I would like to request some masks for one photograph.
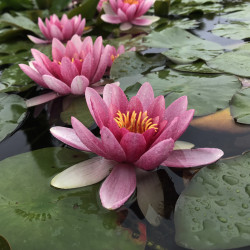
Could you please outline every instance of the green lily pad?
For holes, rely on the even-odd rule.
[[[0,92],[8,92],[12,91],[21,92],[26,90],[34,86],[35,85],[33,81],[25,74],[23,72],[18,65],[15,64],[4,70],[0,78]]]
[[[140,74],[141,73],[145,72],[153,68],[160,66],[165,65],[166,61],[166,59],[164,55],[158,54],[144,56],[136,52],[127,52],[121,55],[117,58],[115,60],[113,64],[112,65],[110,72],[110,77],[113,79],[117,79],[122,77],[126,77]]]
[[[233,97],[231,101],[230,106],[231,113],[234,118],[237,122],[245,124],[250,124],[250,88],[246,88],[237,92]]]
[[[71,125],[71,117],[73,116],[77,118],[80,121],[87,127],[90,127],[94,122],[94,120],[92,116],[89,111],[86,101],[84,96],[68,96],[70,97],[65,97],[64,100],[64,110],[65,111],[61,112],[60,117],[62,121],[70,125]]]
[[[17,36],[22,36],[23,34],[23,30],[22,30],[18,28],[14,27],[15,28],[8,28],[0,29],[0,41],[1,43],[9,41],[13,41],[14,38],[15,40]]]
[[[30,42],[26,41],[16,41],[14,42],[2,43],[0,49],[0,53],[3,54],[11,54],[13,55],[19,52],[30,50],[34,44]]]
[[[248,38],[250,37],[250,21],[239,22],[238,20],[238,22],[234,22],[227,24],[217,24],[212,31],[213,34],[215,35],[233,39],[238,40]]]
[[[222,16],[223,18],[231,20],[250,20],[249,11],[250,13],[250,5],[246,4],[239,6],[236,5],[235,7],[228,9],[225,10],[228,11],[235,11],[237,12],[230,13]]]
[[[171,68],[175,70],[186,72],[201,73],[213,74],[214,73],[220,73],[220,72],[207,66],[203,61],[197,61],[191,64],[188,64],[170,65]]]
[[[19,15],[14,17],[15,16],[11,16],[9,13],[5,13],[0,17],[0,21],[3,23],[26,30],[28,30],[33,32],[36,34],[41,35],[41,33],[38,27],[34,22],[27,18],[28,17],[22,16],[19,12]]]
[[[170,9],[170,14],[173,15],[189,15],[195,13],[206,14],[213,13],[211,14],[220,13],[223,9],[224,8],[222,4],[218,3],[214,3],[210,4],[209,3],[200,5],[197,5],[183,4],[178,1],[177,1],[173,4],[171,4]]]
[[[180,196],[176,204],[174,216],[176,231],[176,243],[181,246],[191,249],[228,249],[241,247],[250,245],[250,187],[249,183],[250,169],[250,151],[241,156],[233,158],[222,160],[208,167],[202,168],[192,179],[188,186]]]
[[[250,70],[249,72],[250,64],[250,59],[249,61],[250,53],[250,48],[249,44],[242,46],[238,49],[231,52],[228,52],[220,55],[208,61],[207,60],[207,65],[210,67],[220,71],[240,76],[246,77],[250,78]]]
[[[0,56],[0,65],[8,64],[19,63],[27,63],[27,61],[29,61],[32,57],[30,51],[23,51],[15,54],[7,55]]]
[[[25,116],[27,107],[25,101],[20,97],[16,95],[8,95],[4,93],[0,93],[0,141],[1,141],[9,134],[15,130],[20,123],[21,123]]]
[[[136,244],[129,240],[127,232],[116,225],[117,215],[115,212],[104,209],[101,205],[98,196],[99,184],[77,189],[67,190],[58,190],[50,186],[50,182],[53,176],[64,169],[81,161],[88,159],[88,155],[78,151],[61,148],[45,148],[43,149],[34,151],[8,158],[0,163],[0,185],[1,189],[0,216],[0,229],[1,233],[10,244],[13,250],[18,249],[38,249],[58,249],[62,250],[71,249],[101,249],[120,249],[140,249]]]
[[[145,37],[145,45],[156,48],[164,48],[169,49],[163,53],[165,55],[171,60],[177,63],[190,63],[195,61],[198,59],[208,60],[223,52],[222,51],[222,47],[220,45],[213,42],[207,41],[197,37],[186,31],[177,27],[173,27],[157,32],[153,32]]]
[[[239,89],[240,89],[241,85],[237,78],[233,76],[212,74],[207,75],[205,74],[188,74],[167,69],[165,70],[148,74],[139,80],[141,84],[148,81],[152,85],[155,95],[155,96],[162,95],[167,95],[166,100],[166,105],[168,105],[181,96],[186,95],[188,96],[189,104],[189,108],[195,108],[195,115],[198,116],[210,114],[215,112],[218,110],[228,107],[229,103],[234,93]],[[137,91],[140,86],[140,83],[127,89],[125,93],[130,97],[136,94]]]

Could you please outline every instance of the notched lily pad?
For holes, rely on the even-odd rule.
[[[229,159],[221,160],[215,164],[202,168],[193,178],[187,187],[180,196],[176,204],[174,217],[176,230],[176,243],[181,246],[191,249],[228,249],[241,247],[250,245],[250,187],[249,183],[250,169],[250,151],[241,156]]]
[[[4,93],[0,93],[0,141],[1,141],[9,134],[15,130],[20,123],[21,123],[25,116],[27,108],[24,100],[20,97],[16,95],[8,95]]]
[[[239,91],[234,95],[230,104],[230,107],[232,115],[236,120],[237,122],[245,124],[250,124],[250,88],[246,88]]]
[[[201,39],[186,31],[177,27],[171,27],[173,28],[166,29],[159,32],[153,32],[145,37],[145,45],[156,48],[164,48],[169,49],[163,53],[165,55],[171,60],[176,63],[190,63],[195,61],[198,59],[208,60],[223,52],[222,51],[222,47],[219,44]]]
[[[45,148],[43,149],[34,151],[8,158],[0,163],[0,232],[9,242],[13,249],[34,249],[34,245],[37,250],[48,249],[62,250],[71,249],[100,249],[100,244],[102,249],[142,249],[130,240],[126,232],[116,225],[117,215],[115,212],[104,209],[97,201],[99,184],[77,189],[65,190],[58,190],[51,187],[50,182],[53,176],[65,168],[84,160],[88,159],[87,155],[81,152],[64,148]]]

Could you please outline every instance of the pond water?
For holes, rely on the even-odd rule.
[[[172,250],[187,249],[176,244],[175,240],[176,234],[174,216],[175,206],[178,198],[188,185],[191,179],[199,169],[186,169],[162,168],[153,172],[156,182],[151,191],[147,189],[149,200],[162,195],[163,197],[157,211],[145,213],[144,207],[139,203],[135,194],[120,208],[114,211],[108,211],[102,208],[98,195],[100,184],[78,190],[66,192],[50,187],[49,182],[52,176],[61,171],[61,169],[55,171],[44,169],[43,156],[32,151],[51,147],[70,148],[53,137],[48,129],[56,125],[68,125],[59,118],[63,104],[63,99],[59,98],[49,103],[28,109],[23,120],[14,131],[0,143],[0,166],[5,174],[12,172],[7,169],[9,163],[14,168],[17,163],[26,171],[19,177],[21,170],[16,169],[18,177],[13,173],[9,176],[1,176],[4,182],[6,178],[6,188],[3,187],[0,196],[3,207],[9,204],[11,212],[2,209],[2,215],[0,215],[0,249],[8,249],[5,238],[13,249],[18,249],[18,243],[24,244],[19,249],[44,249],[45,245],[52,249],[168,249]],[[202,115],[194,118],[194,120],[179,140],[193,143],[196,148],[210,147],[219,148],[225,152],[223,158],[238,156],[250,149],[250,127],[246,124],[237,124],[230,115],[222,116],[218,121],[214,116],[209,120],[201,120],[204,114],[212,115],[216,110],[203,113],[202,109]],[[210,32],[218,24],[226,24],[220,13],[215,13],[211,13],[197,16],[192,12],[190,17],[199,22],[198,27],[194,28],[187,28],[191,33],[203,39],[217,43],[223,46],[223,52],[230,51],[245,42],[241,39],[232,39],[216,36]],[[118,78],[124,86],[129,86],[126,93],[129,97],[136,88],[134,83],[141,82],[153,72],[168,69],[174,56],[168,54],[167,62],[157,64],[160,59],[154,65],[136,73],[126,80],[122,74]],[[62,163],[62,169],[80,161],[77,157],[87,157],[73,153],[65,153],[59,151],[48,156],[44,161],[53,161],[57,164]],[[34,185],[22,186],[23,182],[27,181],[29,172],[28,167],[32,168],[32,163],[37,169],[29,175],[35,178],[33,182],[43,183],[41,190],[37,190],[34,196],[26,190],[34,190]],[[11,92],[26,98],[43,93],[39,88],[33,87],[24,91],[15,90]],[[244,242],[243,247],[236,247],[232,249],[249,249],[249,223],[242,236],[248,243]],[[205,98],[204,103],[195,104],[197,110],[207,105],[212,105],[213,99],[209,104]],[[97,136],[100,132],[91,121],[89,127]],[[42,223],[55,217],[57,218],[53,223],[50,228]],[[203,5],[198,1],[196,8],[203,10],[209,7],[209,3]],[[23,195],[31,195],[26,201],[24,197],[18,198],[23,187],[25,191]],[[14,156],[31,151],[29,155],[11,160]],[[108,30],[112,28],[108,27],[100,31],[110,38]],[[2,71],[7,69],[13,62],[3,63]],[[65,218],[65,222],[61,224],[62,217],[70,210],[71,215]],[[149,49],[150,54],[163,52],[158,49]],[[140,47],[143,43],[132,40],[132,44]],[[45,180],[36,180],[35,176],[39,173]],[[89,33],[94,36],[98,34],[98,28]],[[52,205],[62,202],[57,211]],[[79,239],[84,231],[87,235],[84,240]],[[226,247],[218,247],[218,249],[230,249],[230,242]],[[240,2],[232,2],[233,7],[237,5],[241,6]],[[187,74],[191,76],[197,74],[189,70]],[[207,61],[203,57],[196,56],[198,60]],[[222,126],[218,125],[222,120],[227,121]],[[45,187],[52,190],[46,195]],[[219,104],[218,109],[228,108],[228,104],[222,108]],[[211,75],[202,72],[204,78]],[[168,91],[164,90],[163,94],[168,97]],[[30,161],[31,166],[22,166]],[[93,21],[89,21],[89,25],[95,25]],[[14,194],[17,189],[19,184],[21,189]],[[207,249],[201,246],[194,249]],[[15,178],[20,178],[15,185]],[[3,44],[9,43],[7,42],[3,38]],[[13,191],[7,190],[12,188],[13,181]],[[250,200],[245,200],[248,205]],[[81,227],[86,223],[86,228]],[[172,19],[177,18],[173,14]],[[59,160],[55,159],[59,154]],[[72,212],[72,204],[75,212]],[[247,0],[242,3],[247,4]],[[132,79],[132,83],[127,82]],[[12,233],[12,229],[16,237]]]

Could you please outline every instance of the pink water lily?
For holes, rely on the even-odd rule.
[[[47,56],[35,49],[31,50],[35,60],[31,62],[29,66],[24,64],[18,64],[24,73],[41,86],[52,90],[60,95],[74,94],[75,95],[81,95],[85,93],[86,87],[90,86],[97,89],[101,92],[104,88],[97,84],[101,79],[110,65],[111,57],[114,48],[109,45],[103,46],[102,37],[98,37],[93,44],[92,37],[87,37],[82,41],[78,35],[74,35],[71,40],[66,43],[66,48],[58,39],[54,38],[52,44],[52,62]]]
[[[114,24],[121,24],[120,27],[121,30],[126,30],[130,29],[133,25],[143,26],[147,26],[150,25],[160,19],[158,18],[160,17],[152,16],[145,16],[144,14],[148,11],[150,7],[154,4],[155,0],[110,0],[102,3],[102,9],[103,7],[105,13],[101,17],[103,21]]]
[[[90,88],[86,89],[85,97],[90,111],[100,129],[101,138],[95,137],[80,121],[73,117],[71,121],[73,128],[57,127],[51,128],[51,132],[56,138],[69,145],[80,150],[92,152],[99,156],[83,162],[69,168],[58,175],[52,180],[51,184],[56,187],[61,188],[75,188],[95,183],[103,179],[108,176],[103,183],[100,190],[100,196],[102,204],[105,208],[111,209],[115,209],[124,204],[134,191],[136,187],[136,167],[148,171],[156,169],[160,165],[168,167],[192,167],[209,164],[219,159],[224,154],[220,149],[212,148],[205,148],[181,150],[173,150],[175,142],[187,128],[194,114],[194,109],[187,110],[187,96],[182,96],[165,109],[165,100],[163,96],[154,97],[153,89],[149,83],[144,83],[136,95],[128,101],[125,94],[120,87],[113,85],[106,85],[103,94],[103,100],[100,96],[94,89]]]
[[[46,40],[43,40],[39,38],[29,35],[28,36],[30,40],[37,44],[41,44],[50,43],[52,42],[53,38],[57,38],[58,40],[66,42],[72,38],[72,36],[76,34],[80,36],[83,34],[85,26],[86,20],[82,19],[81,15],[76,16],[70,19],[69,20],[67,16],[65,13],[62,17],[60,21],[58,17],[58,16],[54,14],[48,19],[47,17],[45,20],[45,24],[43,23],[41,18],[39,16],[38,21],[38,25]]]

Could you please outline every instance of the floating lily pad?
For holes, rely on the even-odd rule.
[[[202,73],[212,74],[215,73],[220,73],[220,72],[207,66],[203,61],[197,61],[191,64],[184,64],[174,65],[170,65],[171,68],[176,70],[185,72]]]
[[[212,31],[212,33],[218,36],[220,36],[237,40],[248,38],[250,37],[250,21],[246,21],[242,22],[235,22],[223,24],[217,24]]]
[[[250,245],[250,187],[249,183],[250,169],[250,152],[243,155],[233,158],[222,160],[217,163],[210,166],[202,168],[192,179],[188,186],[180,196],[176,204],[174,216],[176,231],[176,243],[179,245],[189,249],[228,249],[241,247]]]
[[[213,14],[217,13],[221,13],[221,12],[223,9],[224,8],[222,4],[217,3],[209,4],[210,3],[199,5],[195,5],[183,4],[178,1],[175,2],[177,3],[172,4],[170,8],[170,14],[173,15],[189,15],[195,13],[207,14],[211,13]]]
[[[136,52],[127,52],[121,55],[117,58],[115,60],[113,64],[112,65],[110,73],[111,78],[116,79],[123,77],[126,77],[140,74],[141,73],[145,72],[153,68],[160,66],[165,65],[166,61],[166,59],[164,55],[158,54],[144,56]]]
[[[181,96],[186,95],[188,96],[189,108],[195,108],[195,116],[205,115],[213,113],[221,109],[228,107],[229,103],[234,93],[242,86],[236,77],[226,75],[222,75],[190,74],[178,72],[171,70],[167,69],[165,70],[148,74],[138,81],[142,84],[147,81],[151,84],[154,90],[155,96],[162,95],[167,95],[166,100],[166,105],[168,105]],[[130,96],[130,97],[136,94],[137,91],[140,86],[140,84],[135,84],[137,85],[132,86],[126,90],[126,94]]]
[[[83,188],[68,190],[58,190],[51,187],[50,182],[53,176],[64,169],[81,161],[88,159],[87,155],[83,153],[63,148],[47,148],[23,154],[8,158],[0,163],[0,194],[0,210],[1,214],[0,219],[0,227],[1,235],[6,238],[13,250],[18,249],[55,249],[65,250],[72,249],[101,249],[123,249],[140,249],[140,247],[128,239],[128,233],[116,225],[117,213],[106,210],[102,207],[98,199],[99,184]]]
[[[17,41],[10,43],[11,42],[6,43],[2,43],[0,49],[0,53],[5,54],[12,54],[12,55],[22,51],[26,51],[31,49],[34,44],[30,42],[26,41]]]
[[[25,74],[23,72],[18,65],[15,64],[4,70],[0,78],[0,92],[7,92],[14,91],[19,92],[24,91],[34,86],[35,85],[33,81]]]
[[[157,32],[153,32],[145,37],[145,45],[156,48],[164,48],[169,49],[163,53],[165,55],[171,60],[177,63],[188,63],[196,61],[198,59],[208,60],[223,52],[222,51],[222,47],[220,45],[213,42],[207,41],[195,36],[188,32],[184,30],[177,27],[173,27]]]
[[[90,127],[94,122],[94,120],[92,116],[89,111],[86,101],[84,96],[68,96],[70,97],[65,97],[64,102],[64,110],[60,115],[60,119],[61,117],[62,121],[70,125],[71,125],[71,117],[73,116],[77,118],[80,121],[87,127]]]
[[[17,127],[22,121],[24,119],[26,111],[27,108],[24,100],[20,97],[16,95],[8,95],[4,93],[0,93],[0,141],[4,139],[7,135],[14,131]]]
[[[245,124],[250,124],[250,88],[246,88],[239,91],[234,95],[230,104],[231,112],[233,117],[235,118],[237,122]]]
[[[250,59],[249,61],[250,53],[250,48],[249,44],[244,46],[243,46],[238,49],[234,51],[225,53],[218,56],[214,58],[207,62],[207,65],[210,67],[220,71],[236,75],[246,77],[250,77],[250,70],[249,72],[250,64]]]
[[[32,57],[30,51],[22,51],[22,52],[14,54],[8,55],[6,55],[0,56],[0,65],[8,64],[19,63],[27,63],[27,61],[29,61]]]
[[[225,10],[230,11],[228,10],[232,11],[236,11],[237,12],[230,13],[222,16],[223,18],[231,20],[250,20],[249,11],[250,13],[250,6],[245,4],[241,6],[237,6],[237,4],[235,7],[228,9]]]

